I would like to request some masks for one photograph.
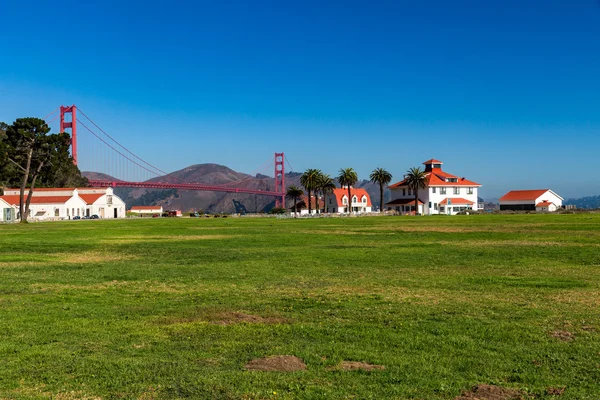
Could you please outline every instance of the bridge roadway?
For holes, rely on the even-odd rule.
[[[173,183],[151,182],[137,182],[117,181],[95,180],[89,180],[90,185],[93,187],[122,187],[135,188],[158,189],[170,189],[191,190],[212,191],[234,193],[254,194],[278,197],[283,199],[285,197],[285,193],[241,188],[233,188],[221,186],[214,186],[198,184],[181,184]]]

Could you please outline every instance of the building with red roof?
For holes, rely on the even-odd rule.
[[[351,200],[349,205],[348,198],[348,188],[346,187],[334,189],[332,193],[328,194],[325,198],[325,212],[330,213],[348,213],[349,211],[355,213],[367,213],[372,211],[372,205],[370,197],[366,190],[362,188],[358,188],[350,187]]]
[[[527,211],[545,211],[552,212],[562,207],[563,198],[551,190],[549,189],[537,189],[533,190],[511,190],[499,199],[500,206],[500,210]]]
[[[101,218],[125,218],[125,202],[114,194],[112,188],[40,188],[34,190],[31,198],[28,218],[35,220],[58,220],[83,218],[97,215]],[[18,214],[20,199],[20,189],[8,188],[4,190],[4,195],[0,197],[0,208],[3,208],[2,204],[7,204],[16,210],[16,214],[13,220],[21,218]],[[25,195],[25,201],[28,197],[28,188]],[[4,206],[3,214],[7,208]]]
[[[442,171],[442,161],[434,159],[424,161],[426,178],[425,187],[418,190],[418,214],[447,214],[452,215],[462,211],[482,209],[483,205],[478,203],[478,189],[482,185],[462,177]],[[412,188],[408,186],[406,179],[388,186],[391,192],[391,201],[385,204],[388,210],[394,210],[402,213],[415,214],[415,198]]]

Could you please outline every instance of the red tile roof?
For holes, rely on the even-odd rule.
[[[453,175],[443,171],[439,168],[433,168],[432,170],[426,172],[426,186],[442,186],[451,187],[456,186],[477,187],[481,186],[481,184]],[[389,188],[395,188],[399,187],[406,186],[406,179],[396,183],[389,186]],[[446,182],[446,178],[456,178],[458,182]]]
[[[43,191],[72,191],[76,188],[36,188],[35,187],[34,192]],[[9,191],[20,190],[20,188],[7,188],[4,190]]]
[[[367,207],[371,207],[372,205],[370,197],[366,190],[362,188],[351,188],[351,197],[356,195],[359,204],[362,204],[362,199],[365,195],[367,199]],[[335,196],[337,203],[337,207],[341,207],[345,206],[342,200],[344,196],[348,196],[348,188],[337,188],[333,190],[333,195]]]
[[[438,204],[443,205],[448,205],[446,204],[455,205],[453,204],[460,205],[470,205],[474,204],[474,202],[463,198],[445,198]]]
[[[522,201],[529,200],[534,201],[548,191],[550,189],[540,189],[536,190],[514,190],[507,193],[498,200],[500,201]]]
[[[538,203],[537,202],[536,207],[548,207],[553,204],[552,202],[544,201],[542,202]]]
[[[67,201],[73,197],[71,196],[33,196],[31,200],[30,204],[63,204]],[[5,195],[0,197],[9,204],[14,205],[20,205],[20,195]],[[26,200],[28,196],[27,195],[23,198]]]
[[[443,164],[443,162],[435,159],[431,159],[429,160],[426,161],[422,163],[426,165],[429,164]]]
[[[79,197],[83,199],[86,203],[87,204],[92,204],[96,201],[102,196],[106,194],[104,193],[98,193],[96,194],[79,194]]]
[[[412,199],[399,199],[393,200],[385,204],[386,205],[413,205],[414,207],[414,198]],[[418,200],[418,204],[423,205],[424,203],[420,200]]]

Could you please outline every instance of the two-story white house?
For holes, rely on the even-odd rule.
[[[372,211],[372,205],[370,197],[368,193],[365,189],[351,187],[350,190],[351,196],[350,205],[348,199],[348,188],[346,187],[334,189],[332,192],[325,197],[325,213],[339,213],[337,214],[353,212],[356,213],[367,213]]]
[[[462,177],[448,173],[442,170],[442,161],[431,159],[423,163],[425,167],[426,181],[425,188],[418,189],[418,214],[444,214],[453,215],[462,211],[483,209],[483,204],[478,204],[478,189],[481,185]],[[406,183],[406,179],[389,186],[391,193],[391,201],[385,204],[387,210],[394,210],[402,213],[415,214],[414,204],[415,200],[413,191]]]

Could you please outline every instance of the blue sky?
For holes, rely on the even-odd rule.
[[[442,160],[447,171],[482,183],[483,198],[497,197],[510,189],[551,188],[565,197],[600,194],[595,176],[600,175],[600,8],[599,0],[550,1],[336,1],[275,1],[113,2],[4,2],[0,7],[4,27],[0,40],[0,121],[11,122],[19,116],[44,116],[61,104],[75,104],[133,152],[168,172],[198,163],[215,162],[249,174],[271,159],[274,151],[284,151],[295,171],[316,167],[333,175],[342,167],[354,167],[363,179],[376,167],[385,167],[399,179],[406,170],[432,157]]]

